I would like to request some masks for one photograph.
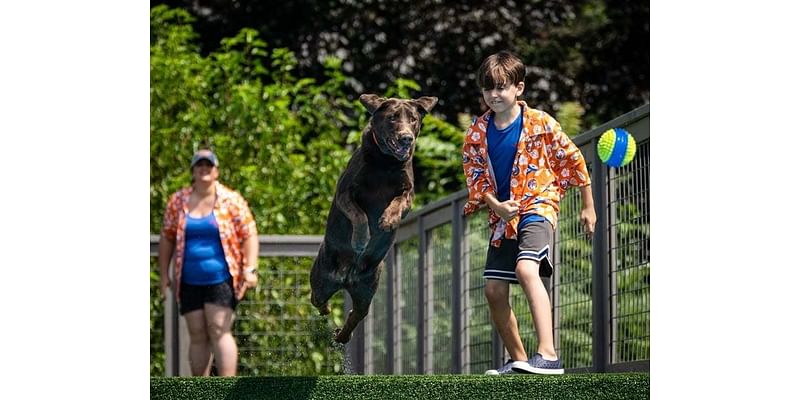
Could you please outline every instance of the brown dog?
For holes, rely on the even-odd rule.
[[[343,327],[337,331],[334,340],[347,344],[355,327],[366,315],[379,282],[384,257],[392,244],[401,219],[410,209],[413,196],[413,181],[412,158],[422,119],[439,100],[435,97],[423,97],[411,100],[381,98],[372,94],[362,94],[359,99],[372,116],[362,134],[361,145],[355,151],[338,181],[334,200],[329,213],[324,240],[311,271],[311,302],[323,316],[330,312],[329,299],[337,290],[346,289],[354,302]]]

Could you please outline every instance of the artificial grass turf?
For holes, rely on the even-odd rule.
[[[218,377],[152,377],[150,383],[150,399],[181,400],[224,399],[228,400],[243,399],[400,399],[424,400],[429,399],[583,399],[649,399],[649,373],[607,373],[603,374],[569,374],[558,376],[524,375],[500,376],[465,375],[399,375],[288,377],[279,376],[222,378]]]

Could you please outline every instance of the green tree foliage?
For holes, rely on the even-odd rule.
[[[501,0],[493,2],[416,0],[313,1],[305,0],[286,2],[255,0],[216,1],[210,0],[158,0],[150,3],[184,7],[198,17],[198,27],[204,52],[214,51],[222,38],[234,35],[243,27],[252,27],[278,47],[285,47],[297,54],[302,75],[323,78],[325,69],[317,62],[332,54],[342,58],[344,71],[353,77],[348,86],[350,98],[355,98],[363,91],[380,92],[399,77],[406,77],[420,83],[423,93],[441,97],[440,110],[452,124],[460,113],[480,114],[480,107],[474,74],[483,57],[502,49],[511,49],[520,55],[528,67],[526,98],[530,105],[555,112],[563,102],[577,101],[585,108],[588,127],[611,119],[649,101],[649,3],[617,0]]]
[[[585,111],[579,103],[575,102],[567,102],[562,104],[556,116],[556,120],[559,121],[563,131],[571,138],[583,132],[581,131],[582,118],[585,113]]]
[[[281,48],[270,51],[254,30],[244,29],[235,37],[223,39],[221,48],[205,57],[201,56],[194,45],[189,16],[185,11],[154,8],[152,14],[155,42],[151,49],[151,230],[157,232],[163,217],[163,209],[169,194],[189,183],[190,172],[187,160],[198,147],[210,145],[220,158],[220,181],[239,191],[248,201],[255,215],[259,233],[320,233],[325,223],[319,221],[320,210],[327,210],[338,173],[347,162],[349,152],[345,145],[348,130],[356,128],[345,112],[353,105],[344,99],[341,90],[342,78],[334,62],[327,63],[329,79],[318,85],[311,79],[297,79],[292,73],[296,63],[292,53]]]

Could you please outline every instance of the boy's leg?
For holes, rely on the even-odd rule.
[[[517,279],[527,298],[532,315],[538,343],[537,351],[532,360],[538,357],[541,359],[532,363],[534,367],[540,366],[544,369],[551,370],[543,373],[564,373],[559,361],[552,363],[548,362],[558,360],[554,345],[553,332],[553,325],[550,300],[548,292],[542,281],[541,276],[551,276],[553,272],[553,266],[551,262],[551,254],[554,244],[554,233],[553,226],[547,221],[528,222],[518,233],[519,245],[519,253],[516,260],[516,273]]]
[[[502,340],[512,359],[516,361],[527,361],[527,356],[519,334],[517,321],[509,303],[509,282],[501,280],[487,279],[485,287],[485,295],[487,299],[492,320]]]
[[[518,323],[509,302],[510,283],[517,283],[515,270],[518,247],[516,240],[504,239],[499,247],[489,246],[487,253],[486,264],[483,276],[485,280],[484,292],[488,303],[493,324],[502,340],[504,345],[512,359],[499,368],[486,371],[486,375],[501,375],[511,373],[517,373],[516,368],[521,368],[526,371],[530,369],[526,353],[519,334]]]
[[[518,261],[517,266],[517,277],[520,285],[524,291],[530,307],[538,340],[537,352],[541,354],[545,360],[558,360],[555,350],[553,336],[553,327],[551,311],[551,305],[548,292],[539,275],[539,262],[531,260],[523,259]]]

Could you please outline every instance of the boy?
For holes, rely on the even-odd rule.
[[[463,164],[469,195],[463,214],[468,215],[478,210],[482,202],[488,205],[491,236],[483,277],[486,281],[485,292],[493,322],[511,358],[501,368],[485,371],[489,375],[516,373],[563,374],[564,370],[554,348],[552,316],[549,295],[539,276],[550,277],[553,271],[551,256],[560,200],[570,186],[580,187],[583,203],[580,219],[588,234],[593,234],[596,219],[588,171],[581,152],[561,129],[559,123],[546,113],[528,107],[525,102],[516,100],[524,91],[525,67],[519,58],[506,50],[487,57],[479,68],[477,78],[482,97],[489,109],[473,123],[466,133],[463,154]],[[529,360],[519,335],[517,321],[509,303],[509,283],[520,284],[526,296],[533,318],[538,344],[537,352]]]

